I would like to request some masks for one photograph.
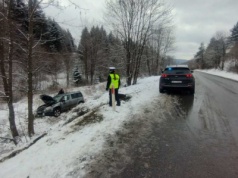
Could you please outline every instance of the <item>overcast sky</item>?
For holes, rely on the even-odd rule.
[[[174,21],[175,27],[176,45],[175,43],[176,49],[172,55],[178,59],[192,59],[196,53],[202,41],[207,45],[214,34],[218,31],[224,31],[230,34],[230,30],[238,21],[238,0],[167,0],[165,1],[173,6]],[[105,0],[69,0],[78,6],[73,5],[67,0],[61,0],[60,2],[63,7],[60,11],[52,7],[49,7],[45,9],[47,15],[54,17],[56,21],[60,23],[64,28],[68,28],[71,32],[74,38],[77,45],[81,34],[81,30],[86,26],[90,27],[93,25],[102,25],[106,28],[107,24],[103,21],[103,17],[105,10]]]

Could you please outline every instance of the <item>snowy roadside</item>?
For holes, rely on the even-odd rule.
[[[141,109],[150,104],[153,99],[159,96],[158,87],[159,81],[159,77],[150,77],[148,78],[140,79],[136,85],[120,89],[120,93],[132,95],[132,99],[128,102],[122,102],[122,106],[116,108],[116,113],[107,105],[108,99],[108,93],[104,91],[106,87],[100,86],[96,86],[94,89],[90,88],[81,89],[87,101],[83,106],[92,109],[98,107],[100,108],[94,113],[98,120],[97,122],[88,122],[80,125],[80,118],[76,119],[72,122],[64,126],[63,125],[67,120],[75,114],[73,111],[62,114],[59,121],[48,117],[37,121],[36,129],[39,134],[45,131],[48,133],[44,138],[28,149],[13,158],[0,163],[0,177],[28,177],[26,176],[37,178],[46,177],[67,177],[68,173],[73,171],[76,162],[78,167],[82,169],[81,174],[84,175],[84,166],[97,154],[103,149],[106,138],[122,128],[124,123],[129,122],[134,114],[141,112]],[[49,119],[52,122],[49,124]]]
[[[210,69],[208,70],[195,70],[197,71],[207,73],[218,76],[223,77],[229,79],[235,80],[238,81],[238,74],[229,72],[223,71],[216,69]]]

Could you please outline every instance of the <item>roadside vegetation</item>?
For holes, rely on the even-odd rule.
[[[59,23],[52,18],[46,17],[44,10],[50,6],[61,7],[55,0],[10,0],[8,1],[0,0],[0,19],[1,23],[0,30],[0,99],[1,105],[7,105],[9,123],[0,127],[8,127],[11,132],[11,139],[16,145],[18,142],[18,138],[22,136],[19,132],[16,123],[16,113],[14,108],[14,104],[24,98],[27,98],[27,103],[28,107],[26,120],[28,136],[31,137],[35,134],[34,122],[35,118],[34,113],[34,107],[35,105],[34,96],[38,94],[47,93],[55,93],[61,88],[68,90],[73,87],[91,85],[100,82],[104,82],[107,78],[108,66],[115,66],[122,78],[126,78],[126,86],[137,84],[137,81],[140,76],[145,76],[159,75],[162,68],[171,62],[173,58],[167,54],[173,50],[175,41],[173,23],[172,8],[162,1],[146,0],[140,0],[136,3],[125,0],[107,1],[106,12],[107,18],[111,31],[102,26],[84,27],[81,34],[81,40],[76,44],[69,30],[61,27]],[[63,83],[61,76],[65,76]]]
[[[224,70],[236,73],[238,73],[238,22],[233,26],[235,27],[231,28],[230,32],[221,31],[217,31],[215,35],[211,38],[209,43],[206,47],[202,42],[199,48],[197,53],[195,55],[193,60],[191,60],[189,64],[191,68],[204,69],[215,69]],[[228,64],[227,66],[224,64]]]

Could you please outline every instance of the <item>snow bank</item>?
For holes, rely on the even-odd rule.
[[[203,72],[211,74],[222,77],[238,81],[238,74],[224,71],[217,69],[211,69],[207,70],[195,70],[198,71]]]

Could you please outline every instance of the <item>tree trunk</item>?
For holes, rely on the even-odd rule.
[[[148,71],[149,76],[151,76],[151,65],[150,67],[151,63],[150,65],[149,54],[148,49],[146,49],[146,64]]]
[[[91,61],[90,77],[90,81],[91,85],[93,84],[94,72],[95,65],[95,61],[93,58]]]
[[[13,138],[19,136],[15,122],[15,116],[13,104],[13,98],[12,100],[13,94],[12,96],[12,91],[9,90],[11,90],[8,82],[12,82],[12,80],[8,80],[7,82],[7,77],[5,69],[4,58],[4,46],[3,42],[0,42],[0,69],[3,82],[4,87],[4,91],[6,95],[6,98],[8,102],[9,115],[8,119],[9,119],[11,133]],[[1,32],[0,33],[3,31],[0,29]],[[11,68],[10,66],[9,69]]]
[[[28,79],[28,133],[29,137],[33,136],[34,134],[34,123],[33,106],[33,64],[33,56],[32,58],[33,50],[33,39],[34,41],[33,32],[33,24],[34,8],[36,4],[36,0],[29,0],[29,16],[28,20],[29,24],[28,35],[28,57],[27,61]]]
[[[8,104],[9,112],[9,120],[11,133],[13,138],[17,137],[18,136],[19,136],[17,128],[15,122],[15,114],[13,104],[12,100],[11,102],[10,100]]]
[[[223,43],[222,56],[222,64],[221,69],[224,70],[224,65],[226,56],[226,52],[225,43]]]
[[[140,71],[141,60],[143,51],[143,49],[141,49],[142,51],[139,53],[142,53],[138,55],[136,62],[135,69],[133,77],[133,84],[134,86],[137,82],[137,81]]]
[[[67,87],[69,87],[70,81],[69,83],[70,79],[69,80],[70,77],[70,71],[71,70],[67,69]]]
[[[63,59],[66,69],[66,79],[67,87],[69,87],[70,81],[69,77],[70,79],[70,60],[69,56],[67,56],[69,54],[67,54],[64,56],[63,54]]]
[[[129,86],[130,86],[132,81],[131,68],[131,55],[129,46],[128,45],[130,44],[127,44],[126,49],[126,75],[127,79],[126,79],[128,87]]]
[[[10,12],[11,13],[10,7],[11,9],[12,0],[10,0],[9,3],[8,21],[9,37],[10,37],[9,46],[8,63],[8,71],[9,69],[8,76],[9,74],[8,81],[8,94],[9,98],[8,102],[9,114],[9,119],[10,127],[13,138],[19,136],[16,126],[15,121],[15,114],[13,104],[13,92],[12,87],[13,79],[12,74],[13,76],[13,47],[14,49],[13,42],[13,35],[12,30],[13,30],[12,26],[11,16]]]
[[[84,61],[85,73],[85,77],[88,84],[88,79],[89,81],[88,76],[88,54],[87,53],[89,52],[86,51],[86,55],[84,57]]]
[[[146,62],[149,76],[151,76],[151,72],[150,61],[148,58],[148,56]]]
[[[159,74],[160,62],[160,54],[159,51],[157,55],[156,53],[156,62],[154,74],[157,75]]]
[[[6,38],[7,37],[3,35],[6,34],[8,34],[9,40],[8,52],[7,56],[8,66],[8,77],[7,75],[5,67],[6,67],[5,62],[5,55],[4,57],[5,51],[4,43],[0,38],[0,69],[3,82],[3,86],[4,90],[8,103],[9,113],[9,117],[8,117],[10,125],[10,129],[12,134],[13,139],[14,138],[18,136],[19,136],[15,122],[15,115],[14,110],[13,103],[12,78],[12,71],[13,51],[13,36],[12,32],[11,10],[12,0],[10,0],[7,5],[8,5],[8,9],[6,21],[3,21],[0,27],[0,37]],[[5,14],[4,11],[4,9],[2,9],[3,11],[2,10],[3,15]]]

